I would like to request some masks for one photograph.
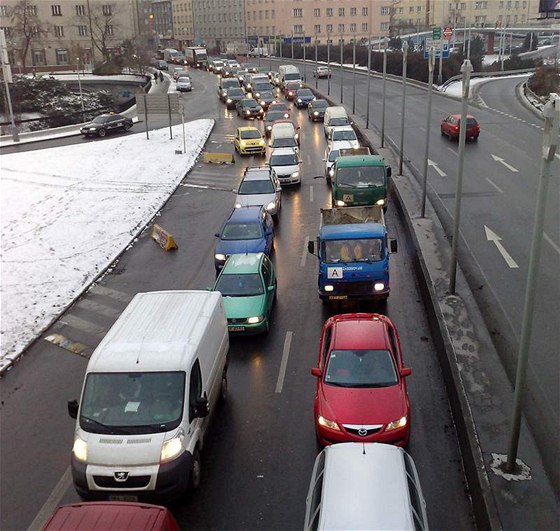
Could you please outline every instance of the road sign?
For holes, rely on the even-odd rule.
[[[448,40],[452,37],[453,33],[453,29],[449,26],[444,28],[443,33],[445,39]]]
[[[449,41],[440,39],[437,40],[426,38],[425,42],[424,51],[424,59],[429,59],[429,51],[432,46],[435,53],[434,57],[439,59],[442,55],[442,49],[443,51],[443,57],[444,59],[449,57]]]
[[[442,28],[440,27],[434,27],[432,31],[432,39],[434,40],[438,40],[442,38]]]
[[[293,39],[293,43],[297,43],[301,44],[306,43],[306,44],[311,43],[311,36],[307,37],[299,36],[296,36],[292,37],[284,37],[283,41],[285,45],[286,44],[291,44]]]

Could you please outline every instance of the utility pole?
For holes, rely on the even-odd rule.
[[[0,33],[0,59],[1,57],[3,75],[9,112],[11,125],[12,138],[14,142],[19,142],[19,134],[15,122],[9,86],[12,81],[11,67],[9,63],[6,40],[5,39],[5,30],[1,28]]]
[[[318,53],[317,44],[317,33],[315,33],[315,51],[314,49],[315,55],[315,84],[316,90],[318,87],[318,77],[317,72],[318,60],[318,56],[317,51]]]
[[[407,61],[408,43],[409,42],[405,41],[402,46],[403,52],[403,59],[402,74],[402,96],[401,119],[400,151],[399,166],[399,175],[402,175],[403,170],[404,148],[404,139],[405,117],[406,84],[407,70]]]
[[[341,34],[340,41],[340,64],[341,82],[340,97],[341,105],[343,102],[343,94],[344,80],[343,59],[344,40],[342,35]]]
[[[371,74],[371,54],[372,52],[371,33],[368,38],[368,60],[367,64],[368,72],[367,97],[366,114],[366,129],[370,128],[369,127],[370,103],[370,96]]]
[[[428,66],[429,70],[428,93],[428,103],[426,129],[426,141],[424,165],[424,174],[422,198],[421,217],[425,218],[425,212],[427,189],[427,179],[428,169],[429,151],[431,118],[433,83],[433,77],[435,53],[434,47],[432,45],[429,50]]]
[[[385,125],[386,103],[386,83],[387,61],[387,50],[388,42],[386,38],[384,38],[383,68],[383,85],[382,108],[382,115],[381,138],[381,147],[384,148],[385,132]]]
[[[353,43],[353,76],[352,107],[352,114],[355,114],[356,92],[356,41],[355,37],[352,39]]]
[[[328,70],[327,83],[327,95],[330,95],[331,75],[330,74],[330,55],[331,37],[329,32],[327,32],[327,66]]]

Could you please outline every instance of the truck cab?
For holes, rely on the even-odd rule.
[[[381,206],[386,212],[388,191],[388,180],[391,175],[391,167],[386,165],[384,159],[379,155],[356,155],[336,158],[332,179],[332,207],[339,207],[376,205]]]

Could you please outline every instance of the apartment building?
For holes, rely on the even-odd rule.
[[[346,0],[342,1],[328,0],[246,0],[246,22],[248,35],[264,36],[311,37],[313,42],[316,36],[319,43],[326,43],[328,35],[334,42],[338,42],[341,38],[347,41],[354,38],[358,40],[366,39],[370,36],[388,36],[392,0]]]
[[[15,66],[74,65],[78,63],[85,64],[100,60],[112,54],[120,52],[120,46],[123,40],[134,37],[139,32],[135,0],[61,0],[28,2],[25,17],[21,11],[23,4],[15,0],[2,0],[0,7],[0,26],[5,32],[10,63]],[[29,35],[27,55],[23,56],[27,41],[25,34]]]
[[[173,30],[177,48],[181,49],[194,44],[194,23],[193,0],[172,0]]]
[[[217,47],[225,51],[228,44],[240,43],[245,41],[246,34],[244,5],[247,0],[193,0],[194,28],[194,36],[195,44],[204,43],[209,48]]]

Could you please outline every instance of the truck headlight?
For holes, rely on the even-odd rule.
[[[162,446],[160,457],[160,463],[164,463],[172,460],[176,458],[181,452],[183,448],[184,435],[183,430],[179,430],[176,436],[164,442]]]
[[[344,201],[338,200],[336,202],[337,207],[338,206],[346,206],[346,203]]]
[[[215,260],[218,261],[225,261],[226,259],[226,258],[225,254],[222,254],[218,253],[216,254],[215,255]]]
[[[385,284],[381,282],[378,282],[374,284],[374,290],[377,291],[383,291],[385,288]]]
[[[292,178],[296,178],[299,177],[299,171],[296,171],[292,173],[291,176]]]
[[[79,437],[75,439],[73,446],[72,451],[76,459],[82,462],[87,462],[87,443]]]
[[[275,202],[269,202],[267,206],[266,205],[266,210],[269,211],[273,211],[275,208],[276,207]]]
[[[318,418],[318,424],[322,426],[331,429],[331,430],[340,431],[340,429],[338,425],[335,421],[330,420],[320,415]]]
[[[381,206],[385,205],[385,199],[381,199],[377,201],[376,204],[377,205]]]
[[[403,417],[397,420],[388,423],[385,431],[392,431],[392,430],[404,427],[407,423],[407,418],[408,417],[404,416]]]
[[[261,316],[255,316],[247,318],[247,322],[249,324],[254,324],[258,323],[263,320],[263,317]]]
[[[332,285],[325,285],[324,287],[324,291],[327,292],[333,292],[334,290],[334,286]]]

